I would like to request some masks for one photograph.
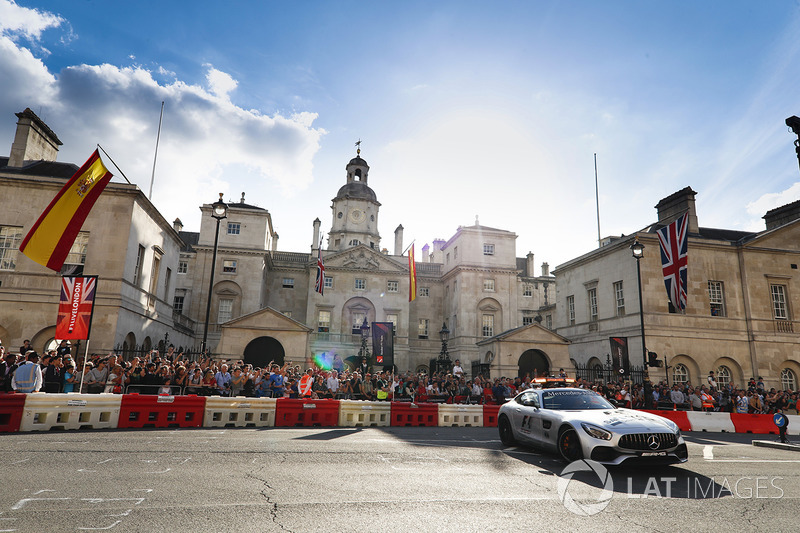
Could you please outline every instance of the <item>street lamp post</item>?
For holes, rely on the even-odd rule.
[[[442,345],[437,364],[437,370],[440,372],[449,372],[451,366],[451,362],[448,351],[447,344],[449,337],[449,330],[443,321],[443,326],[439,333]]]
[[[643,308],[643,301],[640,260],[643,256],[644,246],[635,238],[633,243],[630,247],[633,256],[636,260],[637,268],[638,296],[639,300],[640,328],[642,341],[643,371],[644,399],[646,408],[651,407],[652,394],[652,389],[650,385],[648,370],[647,371],[648,358],[645,337],[644,317]]]
[[[361,347],[359,353],[360,357],[365,357],[369,360],[370,354],[368,348],[368,339],[369,335],[370,327],[367,322],[367,318],[365,317],[361,326],[360,325],[361,341]]]
[[[212,204],[212,211],[211,215],[216,221],[216,227],[211,266],[209,285],[205,318],[203,338],[201,348],[201,352],[205,354],[207,347],[207,338],[212,294],[214,281],[215,267],[218,245],[220,221],[226,218],[228,206],[223,201],[223,193],[219,193],[219,200]]]

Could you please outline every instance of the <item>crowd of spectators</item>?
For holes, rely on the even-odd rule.
[[[405,372],[395,373],[370,366],[364,358],[356,369],[351,369],[337,356],[327,365],[305,368],[288,361],[282,365],[272,362],[263,367],[206,357],[193,362],[170,346],[164,355],[155,350],[127,361],[115,354],[92,355],[85,366],[85,376],[82,380],[83,360],[74,359],[66,342],[39,357],[26,339],[18,354],[8,353],[0,344],[0,391],[22,390],[20,384],[30,386],[31,390],[49,392],[176,394],[288,398],[385,400],[469,403],[501,403],[533,385],[531,376],[491,379],[479,375],[469,380],[457,359],[449,372],[419,373]],[[669,385],[662,381],[645,388],[642,383],[592,381],[576,376],[574,386],[593,390],[616,405],[625,407],[751,413],[771,413],[781,411],[798,414],[797,391],[778,391],[774,388],[766,389],[762,380],[751,378],[743,388],[731,383],[719,387],[712,371],[704,384],[685,383]],[[556,376],[568,378],[562,368]],[[644,397],[647,388],[652,396]]]

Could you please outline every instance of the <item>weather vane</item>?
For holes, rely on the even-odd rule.
[[[360,146],[362,141],[359,139],[355,144],[355,145],[357,148],[357,155],[360,155]]]

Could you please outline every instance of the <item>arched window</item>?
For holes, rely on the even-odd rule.
[[[785,368],[781,370],[780,376],[782,388],[785,390],[789,390],[796,391],[797,381],[795,373],[789,368]]]
[[[716,379],[718,387],[721,389],[728,386],[731,382],[731,372],[730,368],[722,364],[717,371],[717,377]]]
[[[678,364],[673,367],[673,383],[680,385],[683,385],[687,383],[689,379],[689,373],[688,368],[682,364]]]

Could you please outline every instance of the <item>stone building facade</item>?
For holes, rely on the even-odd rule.
[[[610,238],[598,249],[558,266],[554,273],[557,280],[557,332],[570,340],[570,356],[579,364],[598,369],[607,363],[611,337],[627,338],[631,365],[643,365],[636,263],[630,248],[635,238],[645,246],[641,267],[642,293],[646,348],[668,365],[650,369],[651,379],[704,384],[709,371],[714,371],[719,382],[743,385],[752,377],[763,377],[768,386],[796,388],[800,371],[796,317],[800,304],[800,201],[765,214],[766,230],[750,232],[699,227],[695,204],[695,191],[688,187],[660,201],[657,206],[658,221],[628,236]],[[659,243],[656,232],[685,212],[689,212],[687,305],[684,312],[677,312],[670,304],[663,280]]]
[[[175,271],[182,242],[178,234],[135,185],[111,182],[100,196],[73,245],[61,273],[99,275],[89,351],[101,353],[117,349],[128,352],[137,347],[149,349],[164,344],[165,339],[179,347],[192,345],[195,326],[188,317],[173,313]],[[61,142],[53,131],[29,109],[17,114],[17,129],[9,158],[0,157],[0,315],[0,339],[12,352],[29,338],[35,350],[40,352],[53,344],[61,285],[61,275],[32,261],[18,251],[21,241],[64,184],[78,168],[75,164],[56,162],[56,156]]]

